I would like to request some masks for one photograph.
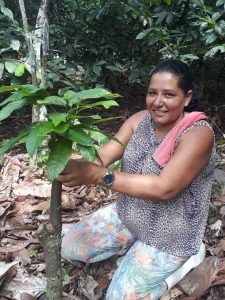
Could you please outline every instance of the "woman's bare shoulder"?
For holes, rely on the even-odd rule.
[[[134,114],[127,120],[132,128],[132,131],[135,132],[139,124],[145,117],[148,113],[148,110],[143,110],[141,111],[140,111]]]

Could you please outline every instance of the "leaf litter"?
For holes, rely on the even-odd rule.
[[[44,256],[43,250],[36,236],[36,230],[41,223],[48,221],[48,214],[51,186],[44,175],[40,172],[33,173],[28,169],[29,157],[25,154],[17,154],[13,156],[5,155],[0,175],[0,233],[1,237],[0,244],[0,300],[31,300],[35,299],[42,300],[46,299],[45,294],[46,282]],[[190,272],[173,288],[160,299],[163,300],[220,300],[225,299],[225,178],[224,166],[219,164],[220,158],[216,169],[208,221],[204,239],[206,250],[206,257],[202,264]],[[95,264],[85,264],[77,261],[73,265],[63,260],[62,264],[63,284],[63,299],[86,300],[100,300],[105,298],[105,293],[117,266],[117,262],[122,256],[123,252],[120,255]],[[89,186],[80,187],[70,188],[63,187],[62,198],[62,213],[63,229],[68,230],[74,222],[78,222],[82,217],[116,200],[116,193],[101,187]]]

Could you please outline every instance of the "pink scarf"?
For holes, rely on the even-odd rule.
[[[191,113],[190,113],[178,122],[167,134],[162,142],[159,146],[154,152],[152,158],[162,167],[164,167],[168,161],[169,161],[172,156],[174,152],[174,148],[177,137],[187,128],[195,122],[199,120],[207,120],[207,116],[204,113],[200,112],[193,112]]]

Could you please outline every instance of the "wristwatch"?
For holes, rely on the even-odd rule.
[[[113,184],[115,180],[115,175],[113,171],[110,170],[106,170],[108,171],[103,175],[102,180],[103,180],[103,184],[108,187],[111,187]]]

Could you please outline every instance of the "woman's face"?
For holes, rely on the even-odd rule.
[[[191,89],[186,95],[184,92],[178,85],[179,78],[175,75],[168,72],[160,72],[154,74],[151,79],[146,99],[147,108],[151,115],[153,120],[156,125],[171,125],[181,119],[183,115],[184,107],[188,105],[192,97],[192,93]]]

